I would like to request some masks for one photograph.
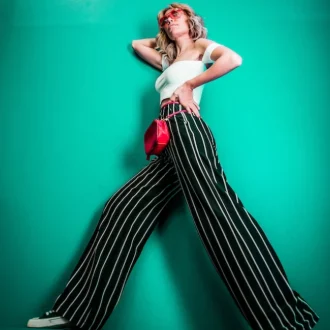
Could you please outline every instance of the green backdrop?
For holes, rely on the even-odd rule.
[[[155,37],[157,33],[156,14],[170,2],[162,1],[127,2],[116,0],[0,0],[0,200],[1,234],[0,312],[2,329],[24,328],[29,318],[38,316],[50,308],[65,284],[97,224],[104,203],[123,184],[147,163],[143,147],[143,132],[158,113],[159,96],[155,90],[154,83],[160,72],[140,60],[131,49],[132,39]],[[188,2],[204,19],[209,32],[208,38],[230,47],[243,57],[242,66],[205,86],[200,112],[216,136],[219,157],[231,185],[265,231],[283,263],[293,288],[301,294],[320,316],[318,330],[330,329],[329,291],[329,263],[330,259],[329,152],[329,6],[324,0],[236,1],[202,1]],[[214,268],[199,238],[184,199],[178,198],[163,214],[159,225],[151,236],[130,276],[120,301],[107,323],[105,329],[118,330],[244,330],[248,327]]]

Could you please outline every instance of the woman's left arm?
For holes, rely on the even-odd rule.
[[[242,57],[231,49],[223,45],[219,44],[219,46],[214,49],[210,55],[210,57],[214,62],[208,69],[192,79],[187,81],[186,83],[189,87],[193,89],[208,82],[216,79],[228,73],[234,69],[242,64]],[[196,46],[200,48],[203,55],[206,48],[215,41],[203,38],[201,38],[196,41]]]

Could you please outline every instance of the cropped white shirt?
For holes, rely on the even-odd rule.
[[[162,65],[163,71],[161,75],[157,78],[155,85],[156,90],[160,93],[160,104],[164,98],[170,98],[175,90],[186,81],[191,79],[197,76],[206,70],[206,64],[210,63],[214,63],[210,56],[212,52],[219,44],[213,41],[205,50],[202,60],[183,60],[174,62],[171,66],[163,54],[162,61]],[[205,85],[201,85],[193,89],[193,98],[196,103],[199,104],[201,99],[202,93]]]

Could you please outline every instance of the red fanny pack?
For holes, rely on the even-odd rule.
[[[144,146],[147,157],[146,159],[149,160],[151,155],[158,155],[164,150],[170,139],[170,133],[166,121],[171,117],[181,112],[187,112],[187,110],[180,110],[169,115],[163,119],[157,119],[153,120],[149,127],[147,129],[144,135]],[[177,102],[168,102],[171,103],[179,103]]]

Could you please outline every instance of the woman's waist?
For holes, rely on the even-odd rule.
[[[169,99],[163,101],[166,101],[161,103],[163,104],[161,105],[160,108],[159,118],[161,118],[162,119],[175,112],[184,110],[186,111],[185,107],[179,102],[177,101],[173,101]]]

